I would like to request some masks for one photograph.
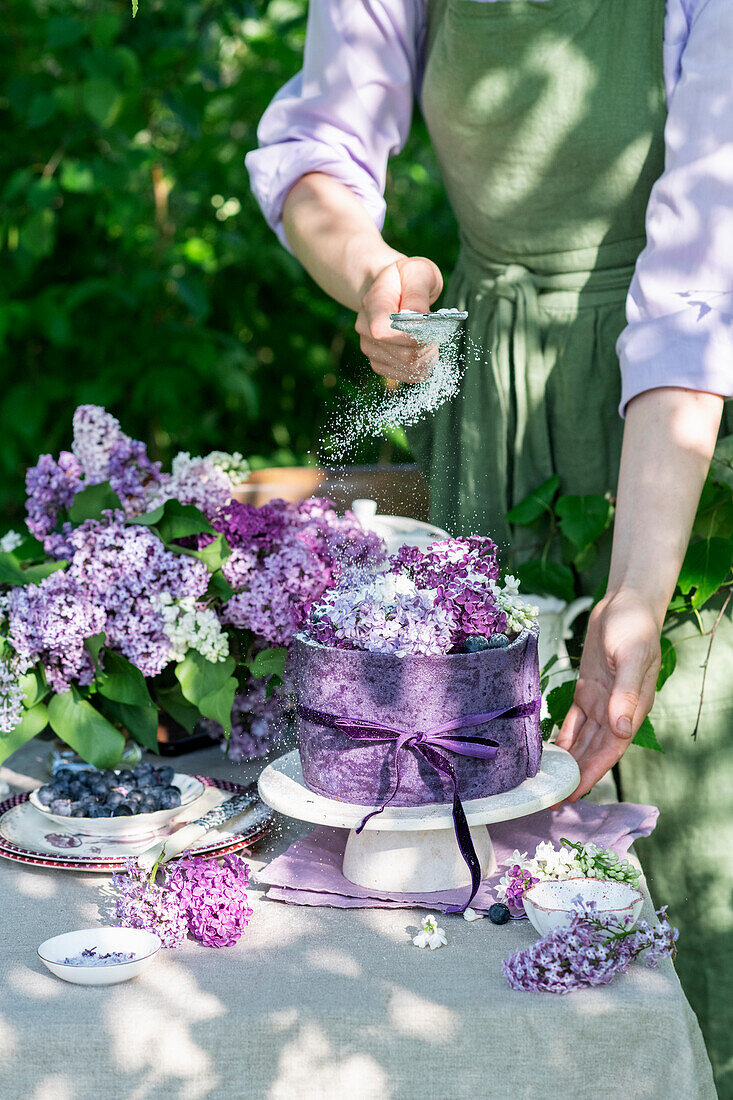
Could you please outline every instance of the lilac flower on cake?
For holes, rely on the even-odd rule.
[[[6,612],[8,620],[8,637],[18,656],[21,670],[25,672],[37,662],[42,662],[48,682],[54,691],[64,693],[74,683],[89,685],[94,677],[94,663],[83,643],[86,639],[104,630],[106,625],[105,611],[92,593],[69,572],[57,571],[38,584],[12,588],[6,599]]]

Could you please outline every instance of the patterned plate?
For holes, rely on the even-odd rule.
[[[0,856],[18,862],[61,869],[108,873],[122,866],[125,860],[145,850],[157,837],[128,840],[94,837],[70,829],[47,831],[48,825],[28,801],[28,793],[14,796],[0,803]],[[258,802],[249,810],[207,833],[191,850],[202,855],[223,855],[251,845],[269,831],[274,815],[264,803]],[[172,832],[182,825],[224,801],[230,794],[244,792],[246,787],[226,781],[200,777],[207,789],[196,807],[195,813],[183,814],[173,823],[174,827],[158,832],[157,839]]]

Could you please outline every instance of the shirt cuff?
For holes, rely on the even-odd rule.
[[[725,398],[733,397],[733,325],[730,318],[702,302],[692,302],[689,310],[645,321],[634,321],[623,330],[616,344],[622,374],[622,393],[619,411],[623,418],[629,401],[642,392],[661,387],[677,387],[718,394]]]
[[[379,229],[383,226],[386,210],[385,201],[372,176],[346,153],[340,157],[334,147],[313,140],[292,140],[252,150],[244,159],[250,179],[251,188],[266,220],[288,251],[292,251],[285,237],[282,225],[282,209],[288,193],[297,180],[307,173],[323,172],[350,188],[364,204],[369,214]]]

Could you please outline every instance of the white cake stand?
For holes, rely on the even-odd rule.
[[[470,872],[460,854],[454,831],[450,804],[403,808],[388,807],[380,814],[370,819],[359,835],[354,831],[373,807],[350,804],[316,794],[306,787],[303,780],[299,753],[296,748],[264,768],[259,780],[259,793],[264,802],[279,812],[301,820],[350,830],[344,855],[343,874],[349,881],[366,888],[403,893],[429,892],[454,889],[470,885]],[[508,792],[462,803],[484,877],[495,871],[497,865],[487,825],[529,815],[553,805],[570,794],[579,784],[579,772],[576,761],[564,750],[551,744],[544,747],[541,768],[537,775]]]

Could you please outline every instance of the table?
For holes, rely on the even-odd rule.
[[[519,1100],[629,1100],[716,1100],[712,1074],[699,1029],[669,960],[652,972],[638,965],[611,986],[562,996],[512,992],[500,973],[500,961],[535,937],[526,921],[496,928],[486,919],[469,924],[460,917],[441,917],[450,945],[438,951],[419,950],[410,944],[424,914],[418,910],[343,910],[287,906],[264,898],[264,888],[254,886],[250,896],[255,915],[238,946],[216,951],[192,942],[162,954],[143,975],[131,982],[100,989],[73,986],[51,977],[34,954],[39,943],[50,935],[99,923],[105,876],[51,872],[0,861],[0,946],[4,993],[0,1001],[0,1097],[27,1100],[312,1100],[486,1100],[499,1095]],[[262,765],[231,765],[215,748],[180,758],[181,770],[248,782]],[[0,773],[17,790],[37,786],[47,745],[32,743],[14,755]],[[307,826],[282,819],[249,860],[255,870],[284,849]],[[653,915],[647,894],[644,917]]]

